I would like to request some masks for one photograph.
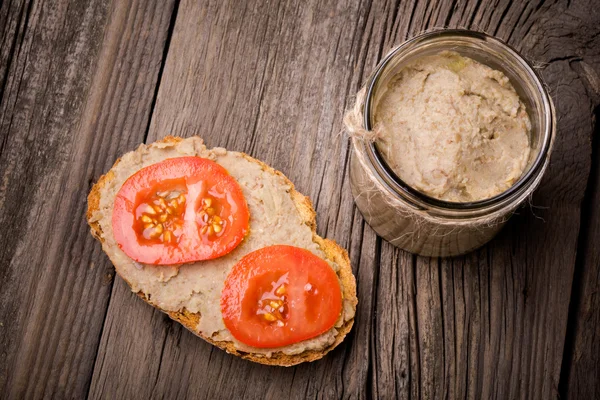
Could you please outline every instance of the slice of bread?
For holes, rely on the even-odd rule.
[[[171,311],[165,311],[148,300],[143,292],[137,292],[143,300],[169,315],[173,320],[177,321],[192,332],[208,342],[237,356],[262,364],[284,366],[291,366],[304,362],[313,361],[321,358],[339,344],[350,330],[354,321],[354,313],[357,303],[355,279],[353,275],[347,251],[341,247],[334,241],[322,238],[316,234],[316,215],[309,198],[296,191],[293,185],[283,174],[260,161],[245,154],[241,155],[250,162],[258,164],[265,173],[274,174],[279,176],[286,181],[290,188],[289,193],[304,223],[312,229],[313,241],[318,245],[328,259],[339,266],[338,275],[342,290],[344,300],[350,303],[353,309],[352,317],[344,322],[342,326],[336,328],[337,334],[333,343],[321,350],[307,350],[298,354],[290,355],[273,349],[272,354],[268,357],[261,353],[244,352],[236,348],[234,343],[230,341],[217,341],[198,332],[197,327],[200,321],[201,315],[184,309],[175,312]],[[118,159],[110,171],[101,177],[93,187],[88,197],[87,219],[94,237],[104,244],[104,237],[99,221],[95,220],[93,216],[99,210],[102,188],[114,179],[113,169],[120,163]],[[184,139],[168,136],[160,141],[153,143],[150,147],[168,143],[178,143]],[[126,282],[133,288],[132,282]]]

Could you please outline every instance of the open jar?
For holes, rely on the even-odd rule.
[[[345,124],[352,138],[352,151],[350,169],[351,186],[355,202],[368,224],[382,237],[394,245],[413,253],[428,256],[452,256],[466,253],[483,245],[493,238],[506,222],[516,208],[525,202],[539,184],[548,165],[554,138],[556,122],[552,101],[536,72],[516,51],[503,42],[486,34],[464,30],[442,30],[422,34],[393,49],[379,64],[365,86],[358,94],[355,108],[346,115]],[[389,82],[409,63],[419,58],[444,52],[451,51],[502,72],[507,76],[526,108],[531,124],[529,136],[530,155],[522,175],[510,188],[490,198],[468,202],[450,202],[431,197],[406,184],[390,169],[374,141],[375,135],[373,131],[375,109]]]

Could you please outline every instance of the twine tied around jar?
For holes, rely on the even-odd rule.
[[[363,110],[366,92],[366,87],[364,87],[357,93],[354,106],[346,112],[343,121],[350,137],[358,137],[368,141],[374,141],[381,137],[381,132],[378,126],[376,126],[370,131],[365,129],[363,122],[364,118]]]

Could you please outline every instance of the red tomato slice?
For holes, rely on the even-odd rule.
[[[198,157],[182,157],[168,159],[141,169],[125,182],[117,194],[114,205],[112,223],[115,239],[121,249],[131,258],[138,262],[160,265],[169,265],[216,258],[228,253],[238,246],[248,232],[249,220],[249,211],[241,188],[234,178],[221,166],[210,160]]]
[[[342,301],[341,288],[336,274],[327,262],[305,249],[283,245],[275,245],[249,253],[236,264],[227,278],[221,297],[221,308],[225,325],[236,339],[247,345],[260,348],[274,348],[284,346],[315,337],[331,329],[341,313]]]

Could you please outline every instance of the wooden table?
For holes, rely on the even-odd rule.
[[[583,0],[562,1],[542,0],[377,1],[299,0],[276,1],[8,0],[0,3],[0,390],[1,398],[317,398],[445,398],[600,399],[600,124],[600,3]],[[243,361],[205,343],[132,294],[89,233],[85,218],[86,196],[91,186],[122,153],[167,135],[201,135],[209,145],[247,152],[281,170],[313,201],[318,214],[318,232],[348,248],[357,280],[360,301],[354,329],[342,345],[321,361],[290,368],[267,367]],[[440,260],[412,256],[377,237],[354,207],[347,177],[349,143],[342,127],[343,112],[380,58],[393,46],[427,29],[446,26],[479,29],[508,41],[536,64],[548,85],[558,111],[558,134],[550,168],[533,198],[488,246],[464,257]]]

